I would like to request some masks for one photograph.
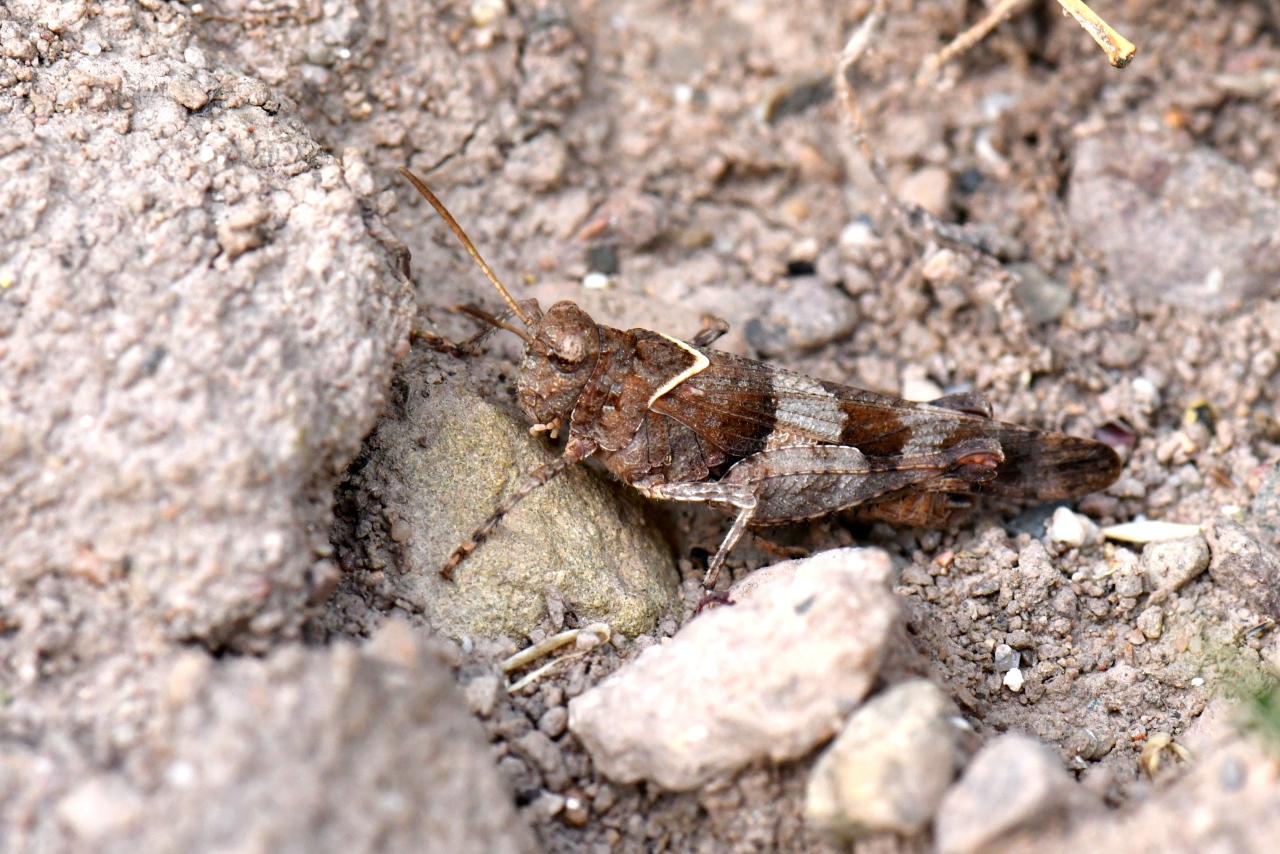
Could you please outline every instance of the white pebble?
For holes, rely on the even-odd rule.
[[[608,275],[597,271],[586,273],[582,280],[582,286],[591,289],[602,289],[606,288],[611,284],[611,280]]]
[[[1079,516],[1066,507],[1059,507],[1055,511],[1049,524],[1047,533],[1051,542],[1059,543],[1070,548],[1077,548],[1085,543],[1085,528]]]
[[[509,13],[505,0],[476,0],[471,4],[469,12],[473,25],[477,27],[487,27],[507,17]]]
[[[1019,667],[1014,667],[1007,672],[1002,681],[1005,686],[1014,693],[1020,692],[1024,684],[1024,679]]]
[[[89,56],[98,56],[102,51],[101,44],[94,40],[90,40],[84,44],[82,49],[83,53]]]
[[[1102,528],[1102,534],[1108,539],[1138,544],[1191,537],[1202,532],[1201,526],[1175,523],[1155,520],[1141,520]]]
[[[1153,406],[1159,406],[1161,401],[1160,392],[1153,382],[1143,377],[1139,377],[1132,380],[1131,385],[1136,395],[1140,401]]]

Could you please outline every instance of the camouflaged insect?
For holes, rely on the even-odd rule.
[[[453,229],[527,329],[528,333],[474,309],[470,312],[520,336],[527,342],[518,380],[518,403],[536,430],[568,435],[560,458],[533,472],[451,556],[440,572],[447,578],[521,499],[577,462],[593,456],[619,478],[650,498],[707,503],[735,513],[734,522],[708,566],[703,586],[712,588],[727,556],[748,528],[797,521],[855,507],[862,518],[929,527],[946,527],[970,509],[979,495],[1046,501],[1068,499],[1104,488],[1117,479],[1122,464],[1113,449],[1101,442],[994,421],[985,398],[971,394],[953,395],[923,404],[793,374],[765,363],[716,351],[710,345],[729,328],[722,320],[709,323],[687,343],[647,329],[619,330],[599,324],[573,302],[561,301],[542,314],[533,300],[517,305],[434,195],[414,175],[401,170]]]

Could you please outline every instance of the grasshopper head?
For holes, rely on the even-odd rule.
[[[527,417],[536,424],[548,424],[558,417],[567,427],[573,408],[595,369],[600,352],[600,338],[597,325],[581,308],[569,301],[562,301],[552,306],[535,325],[522,362],[518,390],[520,405]]]

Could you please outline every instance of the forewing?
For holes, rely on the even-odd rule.
[[[856,447],[866,455],[886,458],[941,452],[971,439],[994,438],[1005,456],[994,478],[974,491],[1018,498],[1060,500],[1104,488],[1117,478],[1121,463],[1112,449],[1099,442],[992,421],[975,412],[910,402],[889,396],[805,377],[756,361],[708,350],[709,366],[654,402],[652,409],[683,423],[732,461],[772,448],[811,444],[836,444]]]

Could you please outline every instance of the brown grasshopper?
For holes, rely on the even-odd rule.
[[[650,498],[709,503],[737,515],[706,571],[704,587],[713,588],[726,557],[748,529],[807,519],[855,507],[863,518],[943,528],[967,512],[980,494],[1044,501],[1068,499],[1104,488],[1117,479],[1122,462],[1108,444],[996,421],[985,398],[974,394],[949,395],[929,403],[918,403],[811,378],[710,348],[729,328],[722,319],[709,323],[688,342],[646,329],[620,330],[598,324],[573,302],[561,301],[542,314],[535,300],[517,304],[444,206],[414,174],[399,169],[446,222],[528,332],[472,308],[469,313],[521,337],[526,345],[518,381],[518,401],[535,432],[568,433],[561,457],[531,473],[450,557],[440,571],[446,579],[523,498],[577,462],[593,456],[616,476]]]

